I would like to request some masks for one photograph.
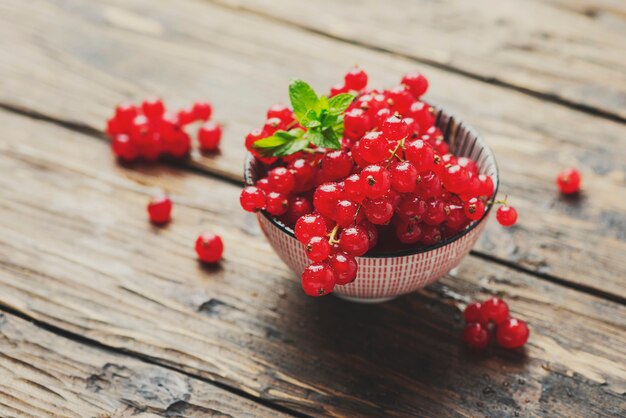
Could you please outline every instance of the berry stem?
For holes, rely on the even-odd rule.
[[[331,232],[328,234],[329,238],[328,242],[332,245],[337,243],[340,241],[336,239],[336,236],[339,230],[340,226],[338,224],[336,225],[335,225]]]
[[[405,147],[404,146],[405,139],[403,139],[398,142],[398,143],[391,153],[391,154],[387,161],[387,167],[388,169],[394,157],[398,158],[400,161],[404,161],[398,156],[397,157],[397,152],[401,147]]]

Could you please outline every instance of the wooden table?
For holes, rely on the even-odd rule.
[[[615,0],[473,0],[370,2],[357,1],[217,0],[105,0],[97,2],[74,0],[10,0],[0,3],[0,412],[0,416],[337,416],[550,416],[626,416],[626,3]],[[459,113],[484,135],[499,157],[503,194],[508,194],[521,214],[518,226],[503,231],[492,218],[482,238],[458,270],[423,291],[378,306],[349,304],[333,297],[305,298],[297,281],[258,233],[250,232],[253,220],[238,208],[245,132],[261,123],[266,106],[286,99],[287,80],[297,75],[321,89],[335,83],[354,62],[366,69],[377,86],[391,86],[407,70],[418,69],[429,77],[432,87],[427,97]],[[220,156],[195,155],[185,164],[121,167],[112,157],[102,127],[117,102],[138,101],[151,94],[162,95],[172,107],[207,97],[226,128]],[[523,351],[472,354],[460,343],[461,311],[468,301],[503,294],[515,315],[529,322],[532,337]],[[192,241],[205,228],[223,235],[226,256],[218,268],[205,268],[196,262]],[[162,187],[175,199],[174,222],[166,228],[154,228],[145,219],[147,197]],[[553,183],[557,170],[573,164],[583,172],[584,193],[573,200],[559,196]]]

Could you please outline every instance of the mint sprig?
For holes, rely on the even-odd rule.
[[[341,149],[340,139],[343,133],[343,113],[354,100],[354,96],[349,93],[339,94],[329,99],[325,96],[318,97],[314,90],[305,82],[301,80],[293,80],[289,86],[289,96],[296,119],[306,130],[296,128],[288,131],[278,130],[271,136],[255,141],[253,145],[263,156],[271,156],[280,157],[293,154],[299,151],[310,150],[311,144],[323,149]]]

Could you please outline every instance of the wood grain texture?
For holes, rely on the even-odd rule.
[[[253,417],[277,417],[288,416],[232,394],[207,383],[167,369],[103,350],[74,342],[42,329],[18,317],[0,311],[0,417],[129,417],[133,416],[150,417],[228,417],[232,416]]]
[[[220,383],[290,409],[317,416],[473,416],[482,415],[497,416],[623,416],[623,396],[626,391],[626,307],[562,287],[469,256],[455,273],[425,291],[378,306],[353,305],[331,297],[316,299],[305,297],[292,273],[288,272],[253,226],[255,221],[238,209],[238,188],[220,181],[163,167],[141,166],[131,170],[115,165],[104,142],[50,124],[0,112],[4,138],[0,145],[0,168],[12,176],[0,176],[0,303],[27,316],[99,342]],[[524,352],[491,351],[482,357],[467,352],[458,339],[462,328],[459,311],[467,301],[500,292],[511,302],[513,314],[530,322],[532,337]],[[226,247],[225,258],[217,268],[205,268],[196,262],[192,247],[196,235],[207,227],[223,236]],[[157,186],[167,188],[175,200],[174,221],[165,228],[150,227],[144,212],[147,199]]]
[[[415,68],[415,62],[336,42],[252,15],[239,14],[202,1],[178,1],[175,9],[163,1],[110,2],[90,4],[73,0],[46,2],[36,0],[28,3],[14,1],[1,4],[0,101],[10,107],[38,113],[81,127],[100,131],[116,103],[125,99],[136,100],[156,92],[177,105],[205,96],[215,103],[216,119],[228,122],[220,156],[193,156],[194,167],[234,179],[240,179],[243,156],[242,138],[251,127],[260,126],[267,105],[286,98],[286,82],[294,75],[305,77],[320,89],[337,81],[345,69],[357,62],[367,69],[376,85],[392,85],[402,73]],[[429,98],[457,112],[484,134],[497,155],[504,183],[501,192],[510,195],[520,214],[519,226],[505,230],[492,223],[476,248],[485,255],[514,263],[530,271],[551,276],[625,300],[626,253],[626,172],[626,128],[619,124],[429,67],[423,68],[433,83]],[[571,165],[582,169],[585,192],[576,200],[559,198],[553,181],[558,169]],[[570,259],[585,260],[572,270]]]
[[[513,0],[481,0],[469,2],[462,0],[448,0],[444,2],[401,0],[386,2],[353,0],[339,2],[328,0],[319,2],[280,0],[213,0],[213,2],[277,19],[281,22],[327,35],[332,38],[398,54],[485,81],[515,88],[561,103],[594,111],[626,121],[626,6],[620,1],[557,1],[535,0],[521,2]]]

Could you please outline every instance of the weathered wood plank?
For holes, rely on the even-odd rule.
[[[107,351],[78,343],[41,329],[26,321],[10,314],[0,312],[0,417],[101,417],[162,416],[173,417],[228,416],[267,417],[288,416],[218,388],[210,384],[171,370]]]
[[[520,3],[514,0],[481,0],[470,2],[455,0],[443,2],[402,0],[391,3],[359,0],[337,2],[329,0],[319,2],[279,0],[213,0],[213,2],[277,19],[287,24],[326,34],[334,38],[396,53],[424,62],[430,63],[483,80],[513,87],[576,107],[581,107],[626,121],[626,45],[623,41],[626,36],[626,8],[623,2],[567,1],[553,1],[537,0]]]
[[[216,180],[161,167],[141,167],[131,171],[115,165],[103,142],[44,123],[0,112],[0,122],[7,139],[0,143],[0,168],[11,176],[0,176],[0,303],[29,316],[114,347],[148,356],[156,361],[240,389],[252,395],[312,415],[371,415],[472,416],[545,415],[583,416],[592,414],[618,416],[624,413],[622,396],[626,391],[626,307],[568,289],[469,256],[457,272],[426,291],[379,306],[352,305],[334,298],[312,299],[304,296],[295,277],[282,265],[263,238],[251,231],[251,219],[237,208],[237,187]],[[501,291],[511,301],[513,312],[531,323],[532,338],[524,352],[508,353],[495,350],[484,357],[468,354],[459,341],[461,326],[458,308],[470,298],[478,298]],[[226,248],[224,260],[218,268],[204,268],[196,262],[192,247],[196,234],[207,227],[224,236]],[[170,190],[176,203],[173,223],[162,229],[150,227],[143,209],[148,195],[158,186]]]
[[[101,130],[115,103],[125,98],[138,99],[154,92],[182,103],[207,95],[215,104],[217,118],[228,122],[221,155],[213,157],[194,156],[196,166],[234,178],[240,178],[243,155],[242,139],[246,131],[262,122],[261,118],[268,104],[286,96],[285,85],[294,74],[310,79],[315,86],[328,86],[337,80],[345,69],[357,62],[367,68],[376,85],[389,85],[415,66],[414,62],[336,42],[250,15],[237,14],[204,2],[178,1],[175,10],[167,2],[112,2],[91,4],[71,0],[14,2],[1,4],[0,47],[0,101],[11,106],[24,108]],[[520,212],[520,226],[505,231],[493,222],[476,249],[492,256],[514,262],[526,269],[559,277],[570,282],[625,299],[626,293],[622,278],[626,276],[626,201],[621,198],[626,188],[626,151],[624,126],[469,79],[428,67],[424,68],[433,84],[431,99],[453,109],[482,131],[498,155],[504,181],[503,193],[511,195]],[[585,192],[579,201],[562,200],[557,194],[553,183],[555,174],[564,165],[576,165],[583,171]],[[573,270],[569,259],[586,260]]]

